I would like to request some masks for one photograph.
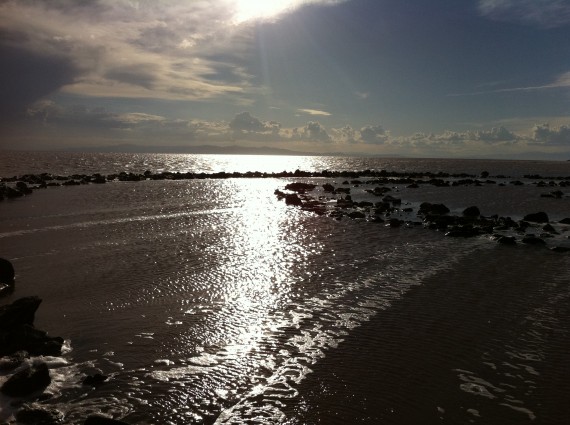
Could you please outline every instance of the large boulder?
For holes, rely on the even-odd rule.
[[[15,278],[15,273],[13,265],[10,261],[0,257],[0,284],[13,285]]]
[[[51,383],[51,379],[48,367],[46,363],[41,363],[31,366],[18,372],[9,378],[0,388],[0,392],[8,396],[15,397],[25,397],[31,394],[42,391]]]
[[[504,245],[515,245],[517,244],[516,240],[514,236],[499,236],[497,240],[498,243]]]
[[[16,413],[16,419],[19,424],[40,425],[52,425],[63,424],[64,416],[62,412],[58,410],[35,405],[26,405]]]
[[[40,297],[27,297],[16,300],[11,304],[0,307],[0,356],[12,355],[19,351],[25,351],[33,355],[47,355],[56,356],[61,354],[61,348],[64,342],[62,338],[56,337],[51,337],[44,331],[36,329],[33,325],[35,313],[41,302]]]
[[[41,299],[36,296],[31,296],[18,299],[11,304],[0,307],[0,330],[10,330],[21,325],[33,325],[36,310],[41,303]]]
[[[467,208],[462,212],[463,216],[468,217],[475,218],[480,216],[480,211],[478,207],[476,206],[472,206]]]
[[[544,240],[538,237],[528,234],[530,235],[526,235],[522,240],[523,243],[531,245],[545,245],[546,243]]]
[[[419,209],[418,214],[429,215],[443,215],[448,213],[451,211],[443,204],[434,204],[427,202],[425,202],[421,204]]]
[[[549,220],[548,215],[544,212],[536,212],[538,213],[533,213],[525,215],[523,219],[523,220],[531,222],[540,223],[545,223],[549,222]]]
[[[285,197],[285,201],[287,205],[288,205],[300,206],[304,204],[297,194],[286,194]]]
[[[38,355],[57,356],[61,355],[61,350],[64,340],[60,337],[50,337],[45,331],[37,329],[29,325],[21,325],[13,329],[8,332],[0,333],[0,341],[2,341],[2,347],[0,347],[0,355],[12,354],[21,351],[25,351],[32,355]]]
[[[315,189],[316,185],[312,184],[305,183],[299,182],[293,182],[295,183],[290,183],[285,186],[285,189],[290,190],[294,192],[300,193],[304,193],[308,191],[311,191]]]
[[[335,192],[335,188],[332,184],[328,183],[326,183],[322,185],[322,186],[325,192],[333,193]]]

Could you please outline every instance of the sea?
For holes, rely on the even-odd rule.
[[[545,211],[557,232],[544,246],[504,246],[487,236],[455,239],[421,225],[393,227],[363,219],[336,219],[287,205],[273,193],[293,181],[342,186],[344,177],[246,178],[122,181],[41,189],[21,198],[0,201],[0,256],[11,261],[16,269],[16,291],[0,300],[0,306],[25,296],[38,295],[43,301],[36,314],[35,326],[66,340],[62,356],[28,360],[48,362],[52,381],[41,398],[22,401],[61,411],[65,424],[82,424],[90,414],[100,414],[132,424],[400,424],[570,424],[570,254],[547,249],[556,246],[569,246],[570,226],[558,222],[570,216],[570,189],[558,184],[570,175],[570,162],[293,156],[122,154],[4,151],[0,153],[0,178],[45,173],[60,175],[131,172],[247,172],[387,170],[402,173],[464,173],[477,176],[486,171],[497,184],[445,187],[423,185],[415,190],[394,182],[390,192],[415,211],[421,202],[444,203],[455,214],[474,204],[487,216],[496,214],[518,220],[530,213]],[[0,423],[12,423],[21,401],[0,395]],[[365,181],[349,183],[353,199],[369,199]],[[109,378],[98,387],[82,386],[83,378],[98,372]],[[540,195],[558,188],[564,195],[549,199]],[[541,175],[548,187],[538,185],[527,175]],[[0,385],[11,375],[1,371]]]

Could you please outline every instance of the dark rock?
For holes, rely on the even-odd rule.
[[[99,415],[91,415],[85,420],[84,425],[130,425],[126,422],[125,422],[118,420]]]
[[[559,223],[564,224],[569,224],[570,226],[570,218],[565,218],[561,220],[560,219]]]
[[[527,228],[531,226],[529,222],[521,220],[513,226],[509,226],[515,228],[517,228],[516,229],[524,232]]]
[[[485,171],[482,171],[480,175],[480,177],[486,179],[488,176],[489,178],[489,172]]]
[[[450,212],[449,208],[442,204],[432,204],[427,202],[423,202],[420,206],[418,213],[419,214],[428,215],[426,214],[433,215],[442,215],[446,214]]]
[[[105,184],[107,180],[106,180],[105,176],[103,176],[100,174],[94,174],[91,179],[91,182],[97,184]]]
[[[28,352],[22,351],[18,351],[11,355],[0,358],[0,371],[9,371],[13,370],[22,365],[25,360],[30,357]]]
[[[0,284],[14,285],[15,273],[13,265],[10,261],[0,257]]]
[[[368,192],[377,196],[381,196],[385,194],[385,193],[390,191],[392,190],[386,187],[378,186],[371,190],[365,190]]]
[[[108,378],[108,377],[103,375],[99,373],[97,373],[93,375],[88,375],[82,382],[83,385],[95,387],[100,385],[106,382]]]
[[[332,193],[336,192],[334,186],[328,183],[325,184],[322,185],[322,186],[325,192]]]
[[[366,216],[363,212],[359,211],[353,211],[349,213],[348,216],[349,217],[353,219],[356,219],[365,218]]]
[[[335,191],[337,193],[351,194],[350,193],[350,188],[336,188]]]
[[[383,198],[382,199],[383,202],[391,203],[396,205],[400,205],[402,201],[400,199],[392,197],[394,196],[388,195]]]
[[[15,397],[24,397],[37,392],[42,391],[52,382],[47,364],[43,363],[39,363],[18,372],[12,376],[4,383],[0,389],[1,392],[8,396]]]
[[[337,199],[337,206],[341,208],[349,208],[353,206],[353,202],[349,195],[345,198]]]
[[[515,237],[511,236],[500,236],[497,240],[498,243],[505,245],[516,245],[516,241]]]
[[[23,194],[28,194],[32,193],[32,191],[27,185],[27,184],[21,181],[20,181],[16,183],[16,189],[20,191]]]
[[[480,211],[478,207],[476,206],[472,206],[465,209],[462,214],[466,217],[479,217],[480,215]]]
[[[33,328],[33,322],[35,317],[35,313],[41,302],[40,297],[27,297],[16,300],[11,304],[0,307],[0,356],[11,355],[19,351],[25,351],[33,355],[60,355],[63,339],[58,337],[49,337],[46,332]]]
[[[558,233],[555,229],[551,224],[547,223],[547,224],[543,226],[542,230],[544,230],[546,232],[554,234],[558,234]]]
[[[404,222],[403,221],[396,218],[393,218],[389,220],[389,227],[394,228],[396,228],[401,227]]]
[[[41,302],[40,298],[36,296],[32,296],[30,297],[20,298],[11,304],[0,307],[0,330],[8,330],[21,325],[32,325],[35,317],[35,313]]]
[[[32,355],[40,355],[57,356],[61,355],[61,350],[64,340],[59,337],[52,337],[48,336],[47,332],[37,329],[30,325],[21,325],[15,327],[9,331],[0,333],[0,339],[2,342],[0,349],[0,354],[11,354],[20,351],[26,351]]]
[[[413,183],[409,185],[408,184],[407,188],[415,189],[419,188],[419,185],[417,183]]]
[[[526,221],[540,223],[547,223],[549,220],[548,215],[544,212],[537,212],[539,213],[534,213],[525,215],[523,219]]]
[[[318,215],[324,215],[326,212],[326,206],[324,203],[314,200],[309,200],[301,205],[303,210],[312,212]]]
[[[300,206],[304,203],[302,201],[297,194],[286,194],[285,197],[285,203],[288,205]]]
[[[531,245],[545,245],[546,243],[544,240],[533,235],[526,235],[522,240],[523,243]]]
[[[42,407],[30,406],[26,406],[17,412],[15,416],[18,423],[33,425],[54,425],[63,423],[64,416],[63,413],[55,409],[50,409]]]
[[[553,252],[564,253],[570,252],[570,247],[566,247],[556,246],[558,247],[554,247],[551,249]]]
[[[306,193],[307,191],[311,191],[315,189],[316,185],[312,184],[297,182],[293,183],[290,183],[285,186],[285,189],[290,190],[294,192],[301,193]]]
[[[426,215],[424,221],[428,223],[428,228],[433,229],[444,230],[449,226],[457,224],[457,217],[452,216],[440,215]]]

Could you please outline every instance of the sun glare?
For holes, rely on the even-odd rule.
[[[247,21],[256,20],[269,20],[278,16],[278,15],[287,11],[300,2],[297,0],[234,0],[229,2],[234,11],[234,21],[239,24]]]

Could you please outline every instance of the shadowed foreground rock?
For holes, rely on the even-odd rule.
[[[528,214],[524,216],[523,220],[532,222],[541,223],[548,223],[549,221],[548,215],[544,212],[538,212],[536,213]]]
[[[64,342],[62,338],[48,336],[47,332],[34,328],[33,324],[35,316],[35,312],[41,303],[41,298],[33,296],[19,299],[15,301],[11,304],[0,307],[0,356],[12,355],[20,351],[25,351],[33,355],[44,355],[57,356],[61,354],[61,348]]]
[[[5,395],[13,397],[24,397],[37,392],[43,391],[51,382],[48,366],[44,363],[39,363],[39,364],[31,366],[18,372],[9,378],[2,386],[0,390]]]
[[[15,273],[14,268],[10,261],[0,257],[0,296],[2,296],[13,292],[14,288],[15,280]]]
[[[33,325],[35,317],[35,313],[41,303],[41,299],[35,295],[30,297],[20,298],[11,304],[0,307],[0,330],[8,330],[21,325]]]
[[[15,273],[14,268],[10,261],[0,257],[0,284],[13,285],[15,278]]]
[[[41,425],[50,425],[63,424],[64,417],[63,413],[55,409],[44,408],[44,407],[33,405],[25,405],[21,410],[16,413],[16,419],[20,424]]]

